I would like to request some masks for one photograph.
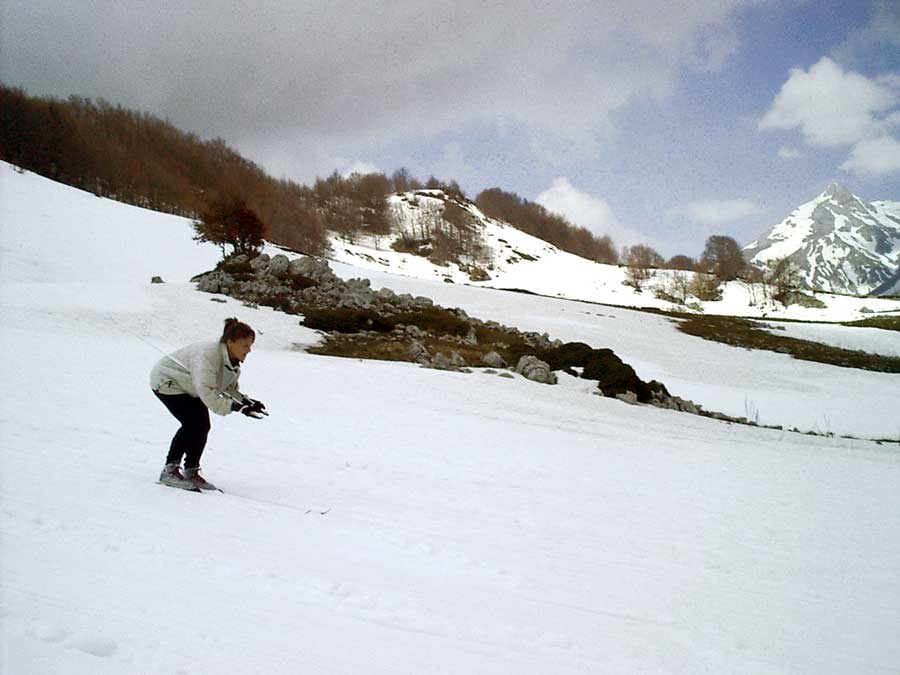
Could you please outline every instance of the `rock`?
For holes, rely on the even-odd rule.
[[[414,339],[421,339],[427,337],[428,333],[415,325],[407,325],[405,328],[406,335]]]
[[[521,358],[516,368],[516,372],[522,375],[527,379],[537,382],[547,384],[557,384],[557,377],[551,370],[549,364],[532,355],[526,355]]]
[[[493,368],[505,368],[507,365],[505,361],[501,355],[495,351],[491,351],[484,355],[481,361],[486,365]]]
[[[454,367],[451,362],[444,354],[439,352],[431,359],[431,367],[435,369],[442,370],[452,370]]]
[[[312,279],[322,284],[328,282],[337,280],[336,276],[326,261],[306,256],[291,261],[288,268],[288,273],[294,276],[304,276]]]
[[[267,269],[268,263],[270,259],[269,255],[263,253],[250,260],[250,265],[254,272],[258,273]]]
[[[209,299],[211,300],[209,301],[220,303],[227,303],[227,300],[223,298],[214,297]]]
[[[197,288],[201,291],[211,293],[226,293],[231,286],[231,276],[219,271],[215,271],[205,275],[199,279]]]
[[[393,301],[396,297],[396,293],[392,290],[388,288],[382,288],[375,293],[376,300],[382,303],[386,303],[387,304]]]
[[[288,272],[290,263],[289,259],[283,254],[277,254],[269,262],[267,268],[267,273],[272,276],[278,276],[286,274]]]
[[[420,342],[414,339],[411,343],[408,352],[417,362],[420,358],[424,358],[427,362],[430,356],[426,347]]]
[[[701,411],[700,407],[692,401],[673,396],[669,399],[677,410],[692,414],[699,415]]]
[[[508,372],[503,372],[498,375],[498,377],[509,379],[514,379],[514,375]]]
[[[161,277],[159,276],[153,276],[150,283],[153,284],[161,284],[165,283]]]
[[[636,394],[630,391],[626,391],[625,393],[619,394],[616,395],[616,398],[625,402],[631,405],[636,405],[638,402],[638,398]]]

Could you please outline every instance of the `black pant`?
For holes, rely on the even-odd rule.
[[[186,394],[168,395],[153,391],[156,395],[181,425],[172,440],[166,462],[168,464],[180,464],[183,456],[185,468],[195,468],[199,466],[201,457],[205,447],[210,426],[209,412],[205,404],[198,398]]]

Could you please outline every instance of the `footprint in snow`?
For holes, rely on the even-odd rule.
[[[68,642],[67,646],[71,648],[96,657],[103,658],[108,658],[114,654],[118,646],[116,642],[108,639],[95,637],[78,637]]]
[[[68,636],[68,632],[59,626],[53,625],[39,625],[41,626],[31,628],[26,634],[36,638],[46,643],[57,643],[62,642]]]

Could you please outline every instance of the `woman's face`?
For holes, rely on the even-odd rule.
[[[227,340],[226,344],[229,356],[233,359],[243,362],[252,349],[253,341],[253,337],[247,337],[236,340]]]

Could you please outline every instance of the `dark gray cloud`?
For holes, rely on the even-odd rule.
[[[340,157],[348,158],[362,145],[454,128],[472,119],[505,117],[545,134],[585,141],[608,129],[610,113],[640,97],[665,97],[681,67],[716,68],[735,47],[728,21],[734,10],[752,0],[672,2],[667,0],[579,1],[565,3],[452,0],[372,2],[171,2],[3,0],[0,78],[37,94],[100,97],[157,114],[205,136],[220,135],[273,170],[295,175],[319,172]]]

